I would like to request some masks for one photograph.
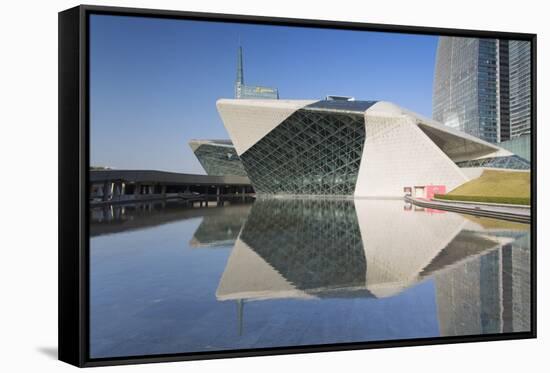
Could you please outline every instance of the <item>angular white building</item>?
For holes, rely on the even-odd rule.
[[[422,197],[451,190],[480,175],[483,168],[529,169],[529,163],[506,150],[472,136],[445,126],[388,102],[381,101],[329,100],[253,100],[219,99],[217,108],[256,193],[275,195],[343,195],[359,197],[402,197],[405,193]]]

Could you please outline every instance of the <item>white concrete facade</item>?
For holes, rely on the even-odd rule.
[[[246,99],[219,99],[216,104],[218,111],[223,119],[225,127],[229,134],[232,140],[238,155],[240,156],[253,145],[281,123],[297,110],[314,102],[313,100],[268,100]]]
[[[384,116],[370,115],[367,110],[365,115],[366,129],[366,137],[362,160],[354,196],[363,197],[389,197],[402,196],[406,187],[424,186],[432,184],[437,185],[446,185],[450,190],[469,180],[460,170],[420,129],[411,122],[411,118],[405,115],[388,117]]]

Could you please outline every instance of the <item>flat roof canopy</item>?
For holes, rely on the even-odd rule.
[[[476,141],[463,136],[458,136],[442,129],[422,123],[418,123],[418,127],[450,158],[455,162],[463,160],[467,160],[479,158],[499,151],[498,147]]]
[[[200,185],[233,185],[246,186],[250,185],[250,181],[247,177],[230,175],[224,176],[200,175],[151,170],[89,170],[89,181],[92,183],[98,183],[110,181],[121,180],[128,182],[141,183],[181,184]]]

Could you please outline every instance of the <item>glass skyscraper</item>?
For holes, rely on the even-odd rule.
[[[513,40],[509,42],[510,90],[510,111],[511,133],[511,138],[517,137],[530,131],[531,123],[530,108],[531,110],[531,72],[530,57],[531,51],[529,42]]]
[[[440,37],[437,50],[433,90],[433,118],[446,125],[493,143],[498,143],[512,139],[530,128],[530,44],[526,41],[449,37]]]

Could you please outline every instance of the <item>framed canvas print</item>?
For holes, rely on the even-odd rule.
[[[59,13],[59,359],[81,367],[105,365],[530,338],[536,337],[535,293],[536,233],[536,35],[528,34],[122,8],[80,6]]]

